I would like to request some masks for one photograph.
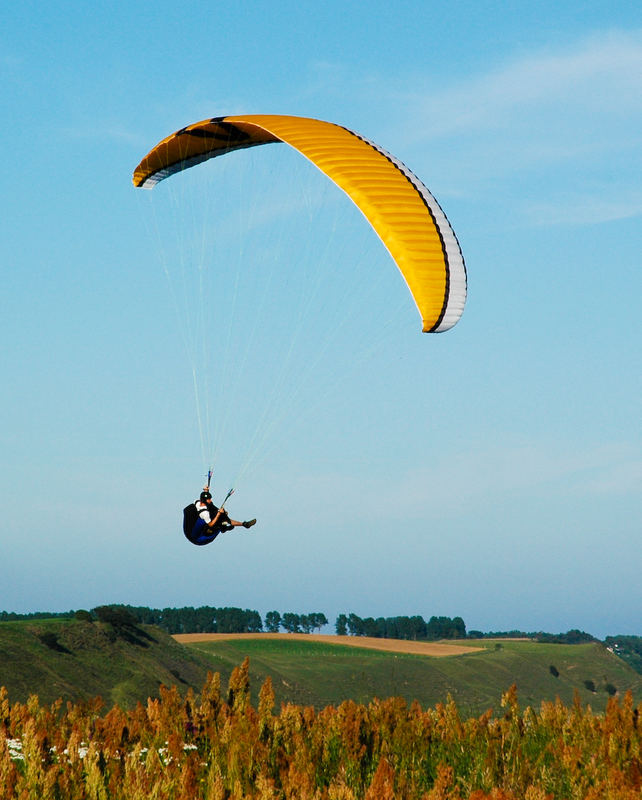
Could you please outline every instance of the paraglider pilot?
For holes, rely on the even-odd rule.
[[[229,531],[236,527],[250,528],[256,524],[256,519],[243,522],[231,519],[228,515],[223,506],[217,508],[213,503],[209,487],[205,486],[201,493],[199,499],[184,509],[183,531],[189,541],[196,545],[205,545],[215,540],[219,533]]]

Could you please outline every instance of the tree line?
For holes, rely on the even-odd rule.
[[[466,638],[466,625],[461,617],[432,616],[427,623],[422,616],[399,616],[384,618],[361,618],[353,613],[347,614],[341,614],[337,617],[335,628],[337,635],[365,636],[379,638],[384,638],[421,640],[458,639]]]
[[[315,630],[319,630],[329,623],[324,613],[320,612],[313,612],[306,614],[299,614],[291,612],[287,612],[282,615],[277,611],[271,611],[266,614],[265,621],[265,627],[267,632],[276,633],[282,628],[289,633],[304,633],[308,634]]]
[[[113,624],[128,618],[134,623],[158,626],[170,634],[191,633],[253,633],[262,632],[277,633],[282,630],[288,633],[311,633],[328,625],[328,619],[323,612],[304,613],[268,611],[263,621],[258,611],[233,607],[220,608],[209,606],[156,609],[150,607],[113,604],[94,608],[90,611],[84,610],[52,613],[42,612],[23,614],[0,612],[0,621],[35,619],[56,617],[81,619],[87,621],[97,620]],[[431,617],[427,623],[421,616],[372,617],[362,618],[353,613],[339,615],[334,625],[338,635],[367,636],[382,638],[438,640],[466,637],[466,628],[462,617]]]
[[[476,630],[469,631],[468,638],[473,638],[477,639],[490,638],[494,639],[503,638],[515,638],[530,639],[544,643],[555,644],[583,644],[600,641],[597,638],[583,631],[576,629],[572,629],[564,633],[553,634],[540,631],[538,632],[526,632],[517,630],[494,632],[484,632]],[[607,644],[609,639],[614,637],[607,637]]]
[[[89,611],[83,609],[65,612],[36,612],[25,614],[4,611],[0,612],[0,622],[54,618],[74,618],[89,622],[96,621],[108,623],[117,628],[140,624],[157,626],[170,634],[189,633],[254,633],[266,631],[276,633],[283,630],[289,633],[310,633],[329,624],[326,615],[321,612],[311,612],[304,614],[292,612],[281,613],[275,610],[267,612],[264,622],[258,611],[233,607],[217,607],[207,606],[157,609],[141,606],[113,604],[93,608]]]
[[[282,629],[290,633],[310,633],[328,624],[325,614],[318,612],[303,614],[292,612],[281,613],[277,611],[267,612],[264,622],[258,611],[233,607],[218,608],[209,606],[159,609],[125,606],[140,623],[156,625],[171,634],[180,633],[256,633],[265,631],[275,633]]]

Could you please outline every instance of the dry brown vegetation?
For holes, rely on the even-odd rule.
[[[640,800],[642,780],[640,707],[635,708],[630,695],[610,700],[605,714],[595,714],[577,700],[570,708],[560,702],[543,704],[539,710],[519,707],[514,687],[503,696],[501,715],[462,719],[453,701],[426,710],[395,697],[362,705],[350,701],[317,712],[311,708],[285,704],[277,713],[270,679],[263,684],[257,708],[250,703],[248,659],[232,673],[227,693],[222,695],[219,674],[210,675],[201,695],[181,697],[176,688],[162,688],[160,697],[127,712],[116,706],[104,714],[100,700],[42,707],[35,695],[25,704],[11,703],[5,690],[0,688],[0,784],[3,800],[232,800],[470,800],[551,800],[558,797],[591,800]]]

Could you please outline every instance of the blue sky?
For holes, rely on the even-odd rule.
[[[0,608],[13,611],[60,610],[117,602],[159,607],[208,604],[269,610],[380,615],[461,615],[469,628],[641,633],[642,436],[639,429],[642,370],[641,278],[642,10],[629,2],[435,2],[361,3],[121,3],[106,4],[23,2],[4,10],[0,46],[3,188],[0,199],[2,536]],[[409,294],[367,226],[323,180],[275,146],[224,159],[203,193],[197,177],[177,176],[149,193],[132,188],[131,170],[158,140],[191,121],[232,113],[294,113],[339,122],[372,139],[406,163],[436,195],[457,233],[468,267],[469,297],[462,321],[448,334],[424,336]],[[260,519],[252,533],[231,535],[203,549],[190,546],[180,532],[181,509],[200,489],[205,468],[185,336],[192,322],[178,287],[183,216],[167,203],[183,201],[181,178],[198,197],[214,197],[199,223],[206,232],[211,319],[207,326],[208,357],[198,361],[199,378],[211,382],[201,396],[224,425],[217,444],[215,497],[236,484],[230,514]],[[269,279],[256,296],[254,277],[233,296],[224,292],[270,261]],[[265,410],[265,448],[244,441]],[[283,353],[295,352],[284,373]],[[238,467],[250,452],[251,469]]]

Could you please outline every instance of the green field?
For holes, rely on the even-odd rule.
[[[492,707],[499,712],[501,695],[515,682],[520,704],[538,707],[542,701],[560,699],[569,705],[577,691],[582,702],[602,712],[611,692],[631,690],[637,704],[642,701],[642,676],[600,644],[564,645],[529,641],[482,640],[477,653],[440,658],[392,653],[335,644],[282,639],[236,639],[180,645],[158,628],[143,625],[117,632],[104,623],[54,619],[0,623],[0,684],[7,687],[11,701],[25,701],[30,694],[37,694],[47,704],[59,698],[75,700],[101,695],[108,705],[117,703],[126,708],[157,694],[160,684],[177,685],[181,691],[201,689],[208,670],[221,673],[222,687],[226,687],[231,671],[249,655],[252,693],[254,701],[267,675],[272,678],[277,704],[288,702],[320,708],[347,700],[366,703],[375,697],[401,696],[427,707],[446,700],[450,693],[464,716],[477,715]]]
[[[311,705],[319,708],[348,699],[366,703],[374,697],[402,696],[409,702],[417,699],[422,706],[432,706],[452,696],[463,715],[478,714],[491,707],[498,710],[502,693],[515,682],[521,705],[539,706],[542,700],[555,700],[558,696],[566,703],[572,703],[576,690],[583,703],[588,703],[596,710],[604,710],[609,694],[606,686],[620,694],[630,689],[636,701],[642,700],[642,677],[600,644],[566,645],[540,643],[529,641],[483,640],[479,653],[439,658],[400,654],[315,642],[249,639],[194,643],[187,646],[210,659],[213,669],[220,672],[224,681],[245,656],[249,656],[253,695],[257,693],[266,676],[271,675],[277,701]],[[586,682],[592,682],[595,692],[588,689]]]

